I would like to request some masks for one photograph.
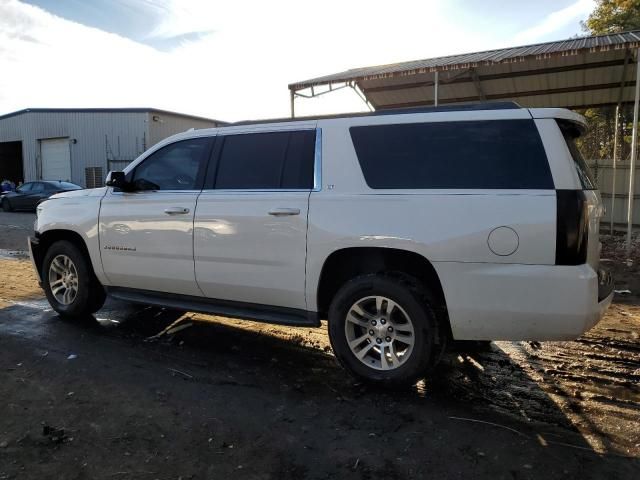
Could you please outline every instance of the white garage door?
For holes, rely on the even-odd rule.
[[[55,139],[46,139],[41,140],[41,153],[42,179],[47,180],[56,180],[71,181],[71,166],[70,153],[69,138],[57,138]]]

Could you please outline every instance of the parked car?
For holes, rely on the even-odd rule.
[[[111,172],[105,188],[59,193],[39,206],[35,235],[29,242],[33,262],[51,306],[62,316],[82,317],[100,309],[107,295],[130,301],[295,326],[318,327],[327,318],[331,343],[338,361],[357,377],[383,385],[405,385],[423,377],[437,362],[449,340],[558,340],[575,338],[599,321],[613,296],[610,278],[599,266],[599,219],[602,214],[601,198],[574,141],[585,128],[584,117],[563,109],[525,109],[513,104],[483,104],[471,106],[398,111],[327,118],[244,124],[182,133],[158,143],[121,172]]]
[[[73,183],[62,181],[43,181],[28,182],[16,188],[15,191],[4,192],[0,197],[0,205],[5,212],[17,210],[23,210],[34,211],[39,203],[57,193],[78,190],[83,188]]]

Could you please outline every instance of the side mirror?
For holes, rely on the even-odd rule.
[[[125,173],[121,171],[112,171],[108,173],[105,184],[110,187],[117,188],[124,191],[128,190],[129,185],[126,180]]]

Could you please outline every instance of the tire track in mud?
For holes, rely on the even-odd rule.
[[[575,342],[548,342],[540,345],[526,342],[497,342],[476,351],[463,350],[448,354],[433,376],[425,382],[424,395],[440,399],[443,403],[460,402],[469,407],[469,415],[481,415],[484,410],[489,409],[526,423],[564,443],[583,444],[585,438],[596,451],[640,457],[640,349],[640,307],[632,304],[614,304],[600,324]],[[140,342],[167,326],[167,313],[157,320],[155,310],[136,307],[127,312],[122,305],[115,304],[104,309],[96,316],[103,326],[102,335],[128,338],[134,342]],[[292,332],[289,328],[188,314],[190,322],[227,326],[226,339],[233,329],[252,332],[257,335],[256,342],[262,342],[262,336],[271,336],[326,354],[329,348],[326,332],[318,329]],[[0,298],[7,303],[40,311],[49,307],[40,295],[33,294],[34,277],[28,262],[12,260],[0,262],[12,271],[15,282],[0,289]],[[31,326],[39,336],[42,332],[39,323],[32,324],[25,318],[21,324],[7,327],[26,331]],[[176,336],[175,343],[183,341],[190,346],[194,341],[189,335],[190,330],[202,332],[194,327]],[[327,363],[329,369],[339,382],[342,374]],[[204,329],[209,332],[223,327],[218,326]],[[251,337],[243,336],[242,341],[247,342]]]
[[[448,394],[479,407],[498,411],[536,425],[541,429],[557,426],[567,428],[584,437],[597,452],[640,456],[640,348],[637,341],[640,330],[639,309],[635,306],[615,305],[598,326],[576,341],[535,343],[523,342],[497,342],[482,351],[462,352],[447,359],[445,370],[439,381],[449,383],[438,387],[446,389]]]

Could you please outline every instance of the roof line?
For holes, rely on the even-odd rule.
[[[524,109],[517,102],[509,101],[489,101],[485,102],[470,102],[432,106],[410,106],[403,108],[394,108],[382,109],[369,112],[357,112],[334,114],[298,117],[292,118],[278,118],[255,120],[245,120],[232,123],[226,126],[261,125],[259,124],[278,123],[305,122],[320,120],[365,117],[374,117],[379,116],[424,113],[449,112],[468,111],[501,110]]]
[[[27,108],[5,114],[0,116],[0,120],[28,113],[156,113],[180,116],[182,117],[213,122],[222,125],[229,123],[227,122],[215,119],[166,110],[154,108],[146,108],[141,108]]]
[[[558,55],[568,51],[601,50],[606,50],[622,48],[626,45],[640,45],[640,30],[631,30],[616,33],[593,35],[553,41],[495,49],[442,56],[416,60],[353,68],[342,72],[322,76],[289,84],[288,89],[295,91],[315,86],[366,79],[370,77],[390,77],[400,72],[407,73],[415,70],[430,71],[454,70],[462,65],[475,64],[486,62],[499,63],[518,57],[524,58],[528,57]],[[513,55],[506,56],[497,60],[492,59],[493,53],[514,51]],[[613,39],[617,37],[623,41],[614,42],[610,41],[605,44],[600,45],[597,39],[606,38]],[[541,47],[555,45],[559,46],[556,50],[546,51],[540,51]],[[445,61],[459,57],[460,61],[453,63],[444,63]],[[521,55],[514,54],[523,50],[533,50]],[[437,64],[418,66],[428,62]],[[419,64],[414,67],[410,69],[411,64]],[[631,37],[625,41],[625,36]]]

